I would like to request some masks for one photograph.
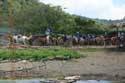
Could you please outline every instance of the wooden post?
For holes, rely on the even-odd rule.
[[[8,16],[8,22],[9,26],[11,29],[10,33],[10,37],[12,37],[13,29],[13,25],[14,27],[13,23],[14,25],[13,16],[13,7],[12,3],[13,5],[13,0],[8,0],[8,14],[9,18]],[[13,40],[14,39],[10,39],[10,42],[12,49],[9,50],[12,51],[11,58],[12,60],[12,58],[15,54],[15,50],[16,51],[14,47]],[[16,78],[14,73],[16,72],[13,70],[15,70],[15,66],[13,62],[12,61],[11,67],[11,71],[14,71],[14,72],[11,73],[11,79],[15,79]]]

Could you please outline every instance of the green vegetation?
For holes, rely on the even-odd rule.
[[[106,48],[85,48],[81,50],[84,52],[96,52],[107,51]]]
[[[8,26],[9,10],[8,10],[10,6],[12,7],[11,9],[13,12],[11,20],[12,24],[13,22],[13,27],[19,31],[23,33],[25,32],[26,33],[44,33],[45,28],[50,27],[52,28],[54,34],[55,33],[60,33],[64,34],[65,33],[69,34],[73,34],[77,31],[81,31],[79,32],[87,34],[89,33],[98,34],[104,33],[105,29],[106,31],[107,26],[104,24],[93,19],[81,16],[73,15],[70,14],[63,11],[63,9],[59,6],[54,6],[47,4],[42,3],[37,0],[13,0],[12,1],[12,3],[8,2],[12,0],[9,0],[1,0],[0,3],[0,16],[2,19],[2,23],[1,21],[0,26]]]
[[[10,60],[8,59],[15,60],[28,60],[35,61],[46,60],[50,59],[63,60],[68,60],[74,58],[79,58],[85,56],[83,55],[82,55],[76,51],[66,48],[56,48],[58,47],[54,48],[53,47],[51,48],[45,48],[31,49],[32,48],[28,49],[18,49],[12,50],[14,49],[0,49],[0,58],[1,62],[3,60]]]
[[[0,49],[0,61],[5,60],[28,60],[33,61],[48,60],[69,60],[75,58],[75,59],[78,58],[82,57],[86,57],[86,53],[97,52],[108,51],[104,48],[82,48],[77,50],[77,49],[66,48],[62,47],[49,47],[45,48],[39,48],[35,49],[31,48],[25,49]]]

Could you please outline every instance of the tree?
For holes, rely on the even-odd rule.
[[[24,33],[25,32],[30,33],[28,32],[37,33],[44,33],[45,28],[50,27],[52,28],[54,34],[55,33],[69,34],[73,34],[77,31],[80,31],[82,33],[89,33],[98,34],[102,33],[105,29],[105,25],[102,24],[98,22],[97,21],[86,17],[74,15],[70,15],[69,13],[65,13],[60,6],[53,6],[47,5],[38,1],[39,0],[13,0],[12,6],[13,14],[12,18],[14,19],[14,25],[15,29],[16,29],[20,32]],[[9,0],[2,0],[0,2],[0,9],[2,16],[2,17],[4,20],[2,24],[5,25],[9,25],[7,24],[8,18],[8,10]],[[3,5],[3,1],[4,2],[5,8]],[[6,10],[6,13],[5,10],[3,8],[7,9]],[[6,1],[6,5],[5,5],[5,1]]]

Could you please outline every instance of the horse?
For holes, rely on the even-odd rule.
[[[49,45],[50,45],[51,41],[50,38],[51,40],[51,36],[50,35],[46,35],[46,44]]]
[[[49,40],[52,45],[58,45],[58,40],[57,37],[54,36],[54,37],[51,37],[50,40]],[[51,40],[51,41],[50,41]]]
[[[109,35],[105,36],[104,37],[104,43],[105,41],[104,46],[111,45],[112,45],[111,40],[111,36]]]
[[[58,45],[64,45],[64,42],[63,37],[58,37],[57,40]]]
[[[105,45],[105,39],[103,35],[99,35],[101,36],[97,36],[95,39],[97,45]]]
[[[111,45],[117,45],[118,37],[117,36],[113,36],[112,38],[111,36]]]
[[[18,34],[20,35],[13,35],[12,37],[16,44],[17,42],[17,44],[21,43],[25,45],[27,45],[27,43],[32,37],[32,35],[28,36],[30,37],[24,35]]]
[[[86,41],[86,39],[82,37],[80,37],[79,41],[79,45],[85,45]]]
[[[65,45],[63,46],[72,46],[73,44],[73,36],[71,35],[64,34],[66,35],[62,35],[62,37],[60,41]]]
[[[2,34],[0,38],[0,45],[4,45],[9,46],[12,42],[12,35],[8,33],[4,33],[6,34]]]
[[[73,42],[72,40],[73,44],[74,45],[79,45],[79,38],[78,38],[75,36],[73,36]]]

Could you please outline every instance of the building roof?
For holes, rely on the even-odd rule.
[[[114,23],[110,26],[113,28],[117,28],[115,27],[120,28],[125,28],[125,22],[116,22],[118,23]]]

